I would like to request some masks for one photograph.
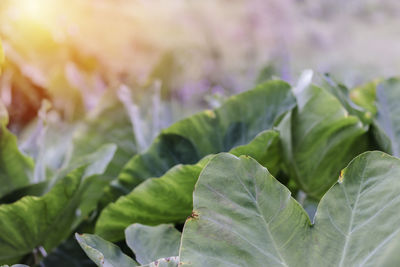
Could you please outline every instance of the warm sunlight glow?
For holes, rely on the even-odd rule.
[[[17,5],[15,5],[18,11],[17,11],[21,17],[24,17],[32,19],[43,20],[41,21],[48,19],[50,15],[51,10],[56,2],[57,1],[41,0],[19,0]]]

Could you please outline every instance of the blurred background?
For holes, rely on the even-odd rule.
[[[48,121],[61,121],[71,125],[94,116],[111,103],[122,106],[135,126],[135,132],[139,147],[144,149],[159,130],[184,117],[205,108],[217,107],[226,97],[238,92],[250,89],[262,81],[276,76],[294,84],[303,69],[310,69],[323,73],[327,72],[351,88],[377,77],[398,75],[400,68],[400,2],[395,0],[340,0],[322,1],[300,0],[225,0],[214,1],[171,0],[167,1],[137,0],[0,0],[0,33],[6,60],[0,80],[0,98],[7,108],[10,116],[9,128],[16,134],[23,136],[24,130],[37,123],[37,114],[41,107]],[[48,99],[47,105],[43,105],[43,99]]]

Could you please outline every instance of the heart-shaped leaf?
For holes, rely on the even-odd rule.
[[[400,198],[398,194],[400,187],[400,160],[380,152],[367,152],[357,157],[343,170],[338,182],[326,193],[319,204],[313,226],[302,207],[292,198],[289,191],[253,159],[246,157],[237,158],[230,154],[220,154],[213,158],[205,168],[199,178],[194,194],[194,208],[192,217],[186,221],[183,233],[180,254],[182,264],[190,266],[365,266],[390,266],[382,264],[400,262],[400,254],[396,251],[400,246]]]

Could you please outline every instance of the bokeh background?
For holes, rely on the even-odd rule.
[[[0,35],[7,60],[0,81],[0,98],[8,109],[10,116],[9,128],[19,136],[33,123],[37,123],[37,115],[40,108],[53,110],[52,119],[73,124],[86,118],[91,111],[115,98],[127,108],[131,117],[142,133],[142,148],[146,146],[159,130],[175,121],[204,108],[215,107],[229,95],[253,88],[258,82],[276,76],[294,84],[304,69],[312,69],[317,72],[328,73],[350,87],[362,84],[377,77],[398,75],[400,68],[400,2],[395,0],[334,0],[322,1],[300,0],[206,0],[202,1],[182,0],[157,1],[150,0],[0,0]],[[49,101],[44,107],[43,98]]]

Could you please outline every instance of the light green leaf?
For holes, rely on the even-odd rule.
[[[128,245],[135,254],[137,261],[141,264],[148,264],[161,258],[164,258],[179,254],[179,250],[181,235],[179,231],[175,229],[173,225],[146,226],[139,224],[133,224],[125,230],[126,241]]]
[[[372,81],[365,84],[352,89],[350,92],[350,97],[353,102],[359,106],[371,112],[372,116],[376,116],[377,110],[375,103],[376,97],[376,85],[382,81],[382,79],[376,79]]]
[[[246,157],[237,158],[229,154],[220,154],[213,158],[205,168],[199,178],[194,194],[194,208],[192,217],[186,221],[183,233],[180,254],[182,264],[190,266],[361,266],[393,266],[385,264],[400,262],[400,255],[396,250],[400,245],[400,229],[398,223],[400,216],[400,198],[398,194],[400,187],[400,160],[380,152],[368,152],[356,157],[343,172],[338,182],[325,194],[318,207],[313,226],[302,207],[290,196],[290,192],[253,159]]]
[[[85,199],[86,192],[91,190],[92,186],[97,183],[96,177],[104,171],[112,156],[115,151],[115,146],[107,146],[100,149],[97,154],[93,154],[90,163],[82,162],[80,166],[69,173],[64,177],[57,179],[54,185],[50,191],[41,197],[26,196],[14,203],[0,205],[0,248],[0,263],[8,264],[13,263],[25,254],[30,253],[35,247],[42,246],[48,251],[55,247],[73,231],[74,225],[79,223],[82,219],[83,215],[90,211],[86,208],[91,200]],[[81,206],[82,210],[78,210]]]
[[[287,114],[278,127],[281,133],[285,161],[288,169],[289,176],[295,180],[303,191],[315,198],[320,198],[331,186],[335,181],[339,175],[339,170],[345,167],[353,157],[366,150],[367,150],[367,133],[368,126],[364,126],[358,118],[349,114],[335,97],[319,87],[313,86],[309,86],[296,93],[296,97],[298,104],[297,108]]]
[[[206,111],[195,115],[174,124],[160,133],[147,152],[135,156],[127,163],[119,177],[117,188],[124,189],[123,195],[129,193],[133,188],[146,179],[161,176],[172,167],[178,164],[194,164],[206,155],[230,150],[234,147],[248,143],[261,131],[271,129],[276,121],[285,113],[293,108],[295,104],[289,85],[282,81],[275,80],[264,83],[254,89],[232,97],[219,108],[213,111]]]
[[[29,185],[33,177],[34,163],[32,159],[24,155],[19,151],[16,137],[7,129],[8,117],[7,111],[0,100],[0,186],[0,198],[13,191]]]
[[[75,236],[80,245],[87,255],[97,266],[102,267],[126,267],[139,266],[136,262],[122,252],[119,247],[95,235],[87,234],[80,235],[75,233]]]
[[[155,225],[165,223],[183,223],[187,217],[191,214],[192,208],[192,194],[194,186],[201,171],[213,155],[209,155],[196,164],[190,165],[178,165],[174,167],[159,178],[152,178],[147,180],[138,186],[129,194],[121,197],[114,203],[109,204],[102,212],[99,217],[96,224],[95,233],[111,241],[117,241],[123,239],[123,232],[125,228],[134,223],[140,223],[150,225]],[[249,155],[253,157],[263,165],[276,172],[280,164],[281,156],[279,137],[279,133],[273,130],[269,130],[261,133],[253,140],[249,144],[237,147],[231,150],[231,153],[235,155]]]

